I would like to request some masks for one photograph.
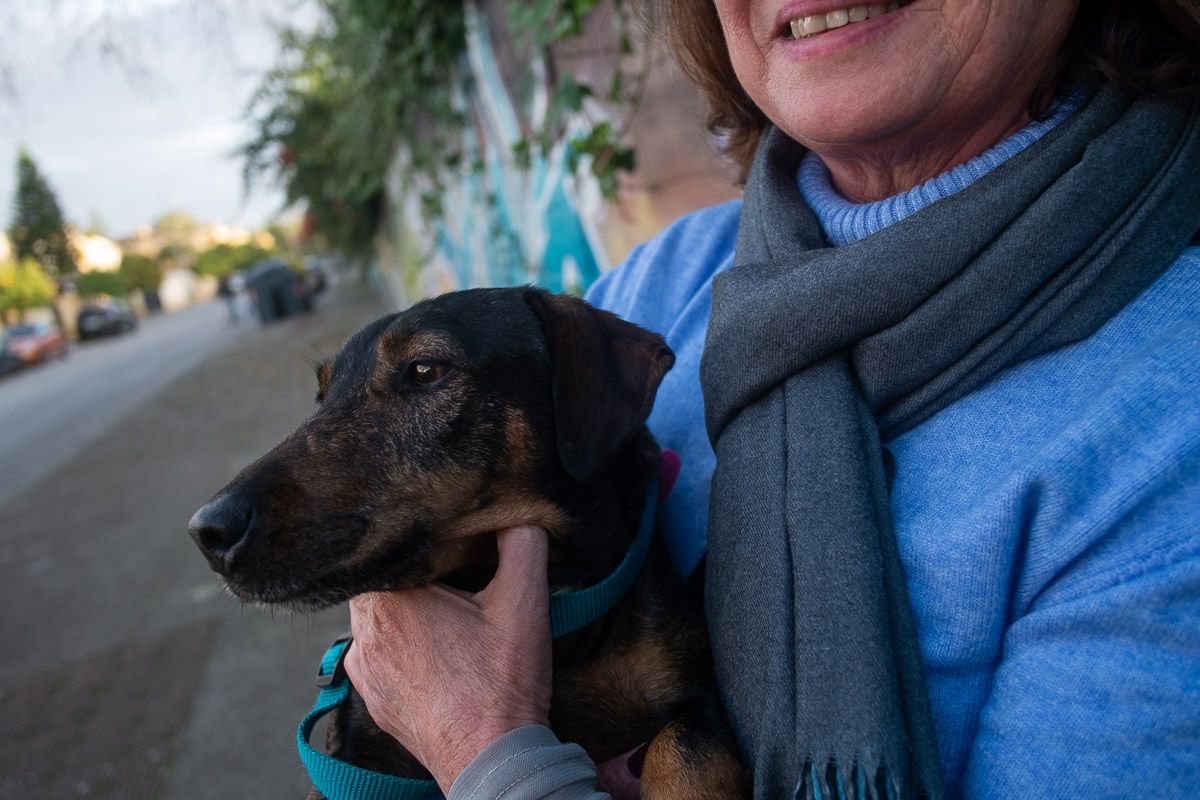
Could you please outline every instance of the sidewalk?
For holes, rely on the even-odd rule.
[[[115,424],[68,463],[24,489],[0,508],[0,630],[8,646],[0,670],[0,714],[7,732],[0,749],[0,800],[59,800],[69,797],[172,800],[303,797],[308,785],[294,750],[295,727],[315,695],[312,677],[324,646],[347,625],[344,607],[309,617],[246,608],[223,594],[185,529],[189,516],[240,469],[281,439],[311,412],[316,383],[309,361],[334,352],[348,334],[387,309],[366,289],[345,288],[311,315],[243,333]]]

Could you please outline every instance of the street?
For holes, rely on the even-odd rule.
[[[224,308],[210,301],[174,314],[150,317],[135,332],[71,345],[67,358],[24,370],[0,381],[0,504],[65,461],[119,419],[250,325],[238,327],[226,324]]]
[[[346,625],[344,607],[308,617],[245,608],[224,594],[185,530],[189,516],[240,469],[284,436],[309,413],[316,387],[309,360],[334,351],[349,332],[386,311],[373,292],[347,286],[315,313],[268,326],[228,326],[217,303],[151,321],[130,337],[75,347],[67,360],[0,382],[0,629],[8,646],[0,670],[0,711],[9,730],[0,749],[0,798],[157,798],[302,797],[308,783],[295,753],[294,728],[316,694],[311,679],[324,646]]]

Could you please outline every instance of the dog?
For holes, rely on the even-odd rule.
[[[645,424],[659,384],[675,357],[661,337],[573,297],[520,287],[466,290],[442,295],[373,322],[350,337],[335,358],[317,365],[318,409],[297,431],[241,473],[194,516],[188,530],[232,594],[246,602],[303,609],[325,608],[361,593],[424,586],[436,580],[470,592],[484,588],[497,569],[496,530],[527,522],[548,531],[551,591],[589,587],[609,575],[629,551],[661,454]],[[748,796],[748,782],[717,695],[702,608],[684,589],[657,534],[632,590],[603,618],[554,642],[551,727],[563,741],[578,743],[599,764],[649,741],[640,775],[646,800],[724,800]],[[354,693],[328,727],[327,748],[334,756],[362,767],[405,777],[429,778],[427,770],[375,724]]]

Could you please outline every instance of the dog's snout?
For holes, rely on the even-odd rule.
[[[240,546],[247,537],[254,515],[253,507],[247,498],[236,492],[215,498],[196,512],[189,523],[188,532],[216,568],[228,568]]]

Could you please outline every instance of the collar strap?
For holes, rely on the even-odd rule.
[[[435,781],[404,778],[361,768],[312,748],[309,740],[316,722],[348,699],[350,684],[344,670],[344,659],[352,639],[348,636],[336,640],[323,656],[316,683],[321,688],[313,708],[302,720],[297,731],[297,741],[300,757],[315,787],[329,800],[427,800],[442,796]],[[551,635],[556,638],[570,634],[601,618],[627,594],[644,565],[654,525],[659,497],[659,484],[657,479],[650,484],[637,534],[622,562],[601,582],[580,590],[559,592],[550,597]]]
[[[645,561],[653,531],[659,496],[659,483],[655,478],[648,489],[639,528],[634,540],[622,561],[606,579],[585,589],[559,592],[550,596],[551,635],[556,638],[570,634],[601,618],[625,596],[638,576]]]
[[[442,796],[435,781],[403,778],[354,766],[315,749],[308,742],[316,722],[344,702],[349,696],[350,684],[342,665],[352,639],[348,636],[338,640],[327,650],[322,659],[317,681],[321,689],[312,710],[302,719],[297,732],[297,741],[301,760],[317,790],[329,800],[429,800]]]

